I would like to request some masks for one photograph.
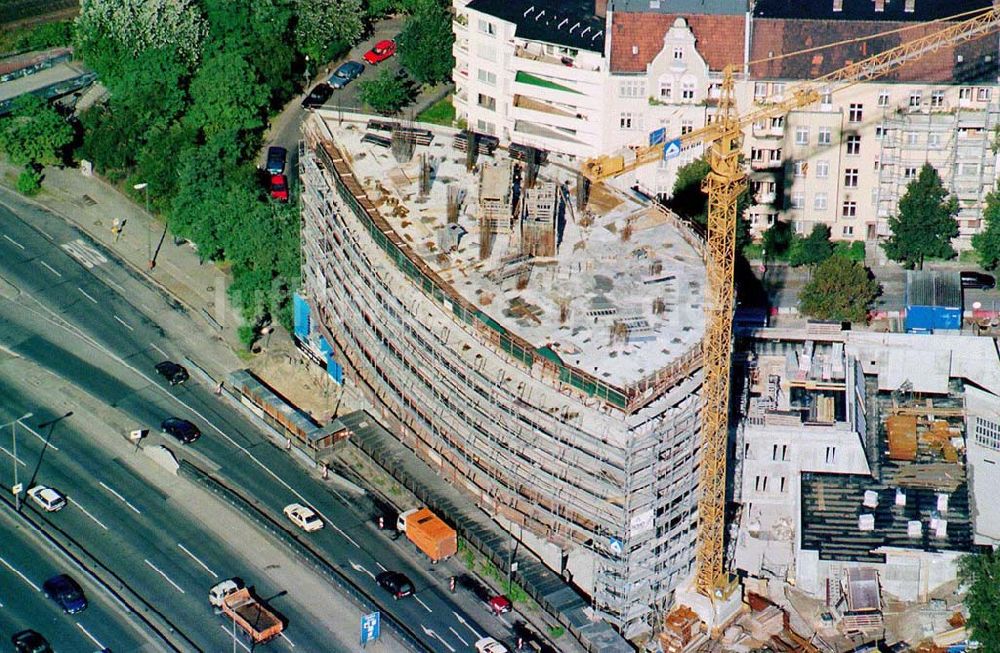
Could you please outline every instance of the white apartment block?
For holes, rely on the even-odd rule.
[[[990,5],[989,0],[961,0],[944,6],[924,0],[893,3],[829,0],[830,6],[775,0],[756,0],[751,11],[745,0],[646,0],[625,0],[596,8],[599,18],[579,7],[573,17],[552,3],[518,0],[501,4],[496,0],[455,1],[456,105],[458,116],[467,120],[470,129],[498,136],[503,144],[515,142],[581,158],[648,143],[650,133],[664,127],[668,139],[705,125],[714,116],[723,66],[733,63],[742,72],[736,86],[740,110],[782,94],[792,84],[811,79],[899,43],[900,36],[880,37],[869,43],[844,44],[804,55],[784,56],[791,52],[903,27],[908,35],[932,29],[919,23]],[[997,87],[1000,40],[995,36],[942,49],[902,68],[888,78],[824,95],[821,103],[747,128],[744,148],[754,203],[747,216],[758,235],[779,219],[790,222],[798,233],[807,233],[817,223],[829,224],[834,239],[875,240],[888,235],[888,222],[908,184],[925,161],[934,165],[959,203],[960,247],[981,227],[982,203],[997,181],[996,129],[1000,122],[1000,91]],[[676,158],[625,175],[615,183],[666,196],[672,189],[677,168],[702,154],[702,147],[695,145]]]

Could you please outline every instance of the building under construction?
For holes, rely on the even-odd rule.
[[[413,160],[399,163],[363,117],[327,119],[320,112],[307,118],[301,157],[304,291],[316,314],[316,323],[348,378],[376,408],[387,428],[551,567],[590,595],[595,612],[631,638],[652,631],[678,584],[691,572],[695,557],[701,340],[704,334],[705,271],[699,240],[668,213],[625,198],[601,194],[583,209],[574,200],[575,170],[552,161],[531,175],[531,188],[521,189],[522,168],[502,148],[474,162],[455,148],[455,131],[436,129],[429,143],[417,145]],[[418,168],[434,160],[433,175]],[[431,179],[430,188],[417,188],[420,179]]]

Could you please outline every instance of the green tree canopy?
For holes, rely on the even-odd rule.
[[[11,162],[17,165],[53,165],[61,162],[63,150],[74,140],[74,128],[46,101],[34,95],[20,96],[14,103],[12,115],[0,121],[0,149],[6,152]]]
[[[361,100],[378,113],[387,114],[392,114],[396,113],[411,101],[413,93],[409,80],[385,68],[376,77],[359,82]]]
[[[400,58],[403,65],[413,78],[422,83],[435,83],[449,78],[454,64],[454,58],[451,51],[454,41],[451,14],[444,6],[433,0],[423,0],[407,20],[398,38]]]
[[[806,265],[813,266],[821,263],[834,254],[834,246],[831,240],[831,232],[828,225],[817,223],[805,238],[797,239],[794,243],[789,254],[789,261],[792,266],[799,266]]]
[[[983,217],[985,225],[983,231],[973,236],[972,245],[978,255],[980,263],[986,270],[995,270],[1000,262],[1000,193],[996,189],[987,195],[983,211]]]
[[[1000,651],[1000,555],[993,551],[983,553],[966,555],[959,559],[958,572],[962,583],[968,585],[968,592],[965,598],[965,603],[969,611],[968,625],[971,629],[971,638],[979,642],[983,652]]]
[[[710,171],[710,164],[705,156],[679,167],[670,199],[666,202],[668,207],[679,215],[703,227],[707,227],[707,210],[708,198],[701,188],[702,182]],[[737,223],[736,244],[737,250],[741,250],[752,241],[749,225],[744,217],[750,205],[750,192],[746,188],[737,199]]]
[[[358,41],[364,30],[364,17],[361,0],[297,0],[298,16],[295,32],[299,50],[315,61],[328,61],[340,50]]]
[[[792,244],[794,236],[790,223],[778,219],[763,235],[762,242],[767,257],[774,259],[784,257],[788,252]]]
[[[817,266],[811,280],[805,285],[800,293],[800,310],[806,315],[823,320],[854,321],[860,322],[867,320],[867,312],[880,292],[880,285],[873,277],[868,269],[861,264],[839,256],[832,256]]]
[[[897,215],[889,218],[889,226],[893,234],[882,246],[889,257],[910,269],[915,268],[922,269],[925,258],[952,258],[955,254],[950,241],[958,235],[958,226],[954,217],[958,210],[957,200],[948,194],[936,169],[930,163],[925,163],[916,179],[911,182],[899,203]]]
[[[191,82],[192,105],[186,117],[189,123],[200,128],[208,139],[219,133],[233,130],[246,131],[261,127],[268,94],[267,89],[258,83],[255,70],[241,55],[233,53],[220,53],[207,58]]]

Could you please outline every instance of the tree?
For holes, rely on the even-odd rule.
[[[372,79],[361,81],[359,85],[361,99],[378,113],[387,114],[392,114],[396,113],[410,102],[412,97],[412,89],[408,79],[393,72],[388,69],[382,69],[379,75]]]
[[[679,168],[672,191],[672,196],[666,203],[669,208],[679,215],[703,227],[707,227],[707,196],[701,189],[702,182],[711,170],[707,157],[702,157]],[[744,247],[752,241],[749,226],[745,218],[746,211],[750,205],[750,191],[745,189],[737,199],[737,222],[736,245],[738,251],[742,251]]]
[[[804,265],[815,266],[830,258],[834,252],[834,246],[831,240],[831,232],[828,225],[817,223],[806,238],[796,240],[791,249],[789,259],[790,264],[795,267]]]
[[[854,321],[866,321],[868,309],[881,291],[879,283],[875,280],[868,269],[861,264],[838,256],[832,256],[816,267],[812,278],[803,288],[800,294],[800,310],[807,315],[823,320]]]
[[[341,49],[348,47],[359,40],[364,30],[363,14],[360,0],[298,0],[298,18],[295,29],[296,38],[299,50],[315,61],[328,61]]]
[[[926,257],[950,258],[956,255],[950,241],[958,235],[958,226],[954,216],[958,213],[958,201],[948,194],[936,169],[930,163],[925,163],[916,179],[909,184],[905,193],[899,202],[898,215],[889,218],[889,226],[893,234],[883,245],[886,255],[910,269],[916,267],[921,270]]]
[[[1000,191],[995,190],[987,195],[983,212],[985,227],[982,232],[973,236],[972,245],[978,256],[981,264],[986,270],[994,270],[1000,263]]]
[[[12,115],[0,122],[0,148],[6,152],[11,162],[17,165],[39,166],[59,164],[62,160],[63,151],[74,139],[74,129],[48,102],[34,95],[20,96],[14,103]]]
[[[454,39],[451,15],[446,8],[434,0],[425,0],[417,6],[414,14],[408,18],[398,38],[401,63],[414,79],[422,83],[434,83],[449,78],[454,64],[454,58],[451,52]]]
[[[762,239],[767,258],[779,259],[784,257],[788,253],[793,241],[794,234],[789,223],[781,220],[776,220],[774,224],[764,233]]]
[[[83,0],[77,22],[77,45],[79,52],[91,67],[99,73],[106,84],[113,84],[119,77],[123,66],[147,50],[164,49],[177,54],[178,59],[190,67],[197,65],[207,28],[196,0]]]
[[[221,53],[209,56],[191,81],[191,91],[192,105],[186,116],[189,124],[202,130],[207,139],[221,132],[253,130],[263,126],[263,117],[268,97],[268,90],[258,83],[255,70],[241,55],[233,53]]]
[[[960,580],[969,587],[964,601],[969,611],[968,625],[971,629],[972,638],[980,644],[982,651],[1000,651],[1000,556],[994,550],[983,553],[965,555],[959,559],[958,572]]]

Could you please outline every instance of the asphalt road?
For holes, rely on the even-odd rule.
[[[257,501],[261,508],[280,518],[282,506],[295,500],[315,506],[329,527],[310,536],[329,558],[359,584],[370,589],[378,607],[413,627],[430,649],[450,653],[469,648],[477,636],[491,632],[510,638],[506,625],[460,596],[454,598],[447,590],[447,571],[418,558],[406,542],[392,543],[373,529],[362,502],[335,492],[308,474],[239,413],[194,379],[184,386],[171,388],[153,376],[152,365],[164,358],[180,359],[183,352],[149,315],[161,323],[177,321],[177,316],[161,316],[178,308],[136,283],[136,275],[119,267],[108,254],[61,221],[32,215],[33,227],[0,208],[0,276],[22,292],[14,301],[0,306],[0,311],[14,317],[0,323],[0,344],[106,402],[139,426],[155,428],[164,417],[174,415],[190,419],[201,427],[205,436],[189,447],[168,444],[177,453],[211,469]],[[374,575],[384,568],[404,571],[417,586],[417,597],[395,602],[374,585]],[[118,359],[114,367],[96,363],[95,354],[77,351],[80,342],[90,339],[95,346]],[[145,500],[137,497],[136,508],[145,510]],[[116,497],[104,495],[100,501],[113,502]],[[96,502],[97,495],[83,497]]]

